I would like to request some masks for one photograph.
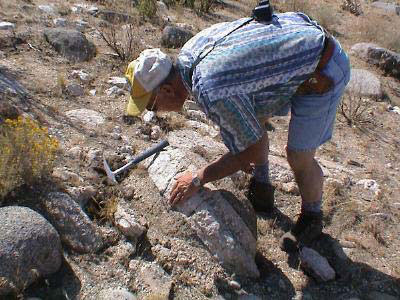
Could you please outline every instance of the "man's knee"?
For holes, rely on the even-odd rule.
[[[306,170],[315,163],[314,157],[315,155],[315,150],[309,151],[295,151],[291,150],[286,147],[287,159],[290,166],[295,173],[300,173],[305,170]]]

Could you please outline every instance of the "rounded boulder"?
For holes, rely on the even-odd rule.
[[[45,276],[56,272],[60,268],[62,260],[62,251],[60,238],[57,232],[54,228],[46,219],[36,212],[26,207],[14,206],[0,207],[0,226],[1,230],[0,239],[0,295],[4,295],[28,286],[41,276]]]

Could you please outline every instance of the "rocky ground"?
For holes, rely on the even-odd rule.
[[[400,17],[396,2],[320,1],[275,1],[276,9],[307,9],[338,38],[350,56],[353,72],[348,94],[344,97],[333,139],[316,153],[324,171],[325,181],[324,195],[325,235],[310,248],[291,254],[279,250],[278,240],[294,221],[300,209],[300,199],[293,176],[285,159],[285,146],[289,117],[273,118],[269,127],[271,176],[276,187],[276,211],[270,215],[255,214],[245,196],[248,174],[240,173],[208,185],[201,193],[183,205],[171,210],[165,201],[175,175],[187,168],[198,168],[226,151],[216,129],[192,102],[188,101],[183,112],[154,115],[148,112],[141,118],[127,118],[124,113],[128,93],[126,84],[121,79],[129,59],[115,53],[115,49],[127,49],[124,41],[134,41],[130,53],[135,57],[143,48],[160,47],[174,57],[179,51],[174,47],[208,25],[248,15],[255,4],[251,1],[220,1],[209,14],[195,14],[192,9],[158,3],[158,13],[150,19],[139,17],[138,6],[129,1],[84,1],[0,0],[0,120],[22,114],[35,119],[48,128],[51,135],[59,140],[60,150],[53,174],[39,185],[18,188],[7,195],[0,209],[0,226],[5,234],[0,237],[0,299],[16,299],[165,299],[400,299],[399,225],[400,215],[399,181],[400,119],[400,37],[393,28],[400,28]],[[103,170],[102,160],[105,156],[114,170],[162,139],[168,139],[170,146],[118,178],[119,185],[109,185]],[[119,43],[112,50],[101,36],[116,32]],[[168,34],[163,29],[168,25],[173,25]]]

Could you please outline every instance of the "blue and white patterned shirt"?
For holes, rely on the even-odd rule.
[[[301,13],[285,13],[274,15],[273,23],[265,24],[254,21],[248,22],[248,18],[214,25],[200,32],[187,42],[181,50],[177,60],[177,64],[185,86],[194,97],[207,116],[217,124],[220,128],[221,135],[230,152],[234,154],[241,152],[259,140],[264,132],[260,119],[271,116],[287,105],[300,84],[315,70],[322,52],[325,38],[323,31],[317,24]],[[195,62],[201,54],[202,59]]]

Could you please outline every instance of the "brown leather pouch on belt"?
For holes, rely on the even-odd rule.
[[[301,84],[298,88],[295,95],[323,94],[327,92],[333,87],[333,83],[332,79],[327,76],[319,71],[315,71],[310,78]]]
[[[326,35],[324,47],[320,60],[317,66],[315,71],[311,74],[310,78],[301,84],[298,88],[295,94],[298,95],[323,94],[329,91],[333,87],[334,83],[332,79],[321,72],[330,60],[334,52],[335,44],[330,34],[325,31],[325,35]]]

